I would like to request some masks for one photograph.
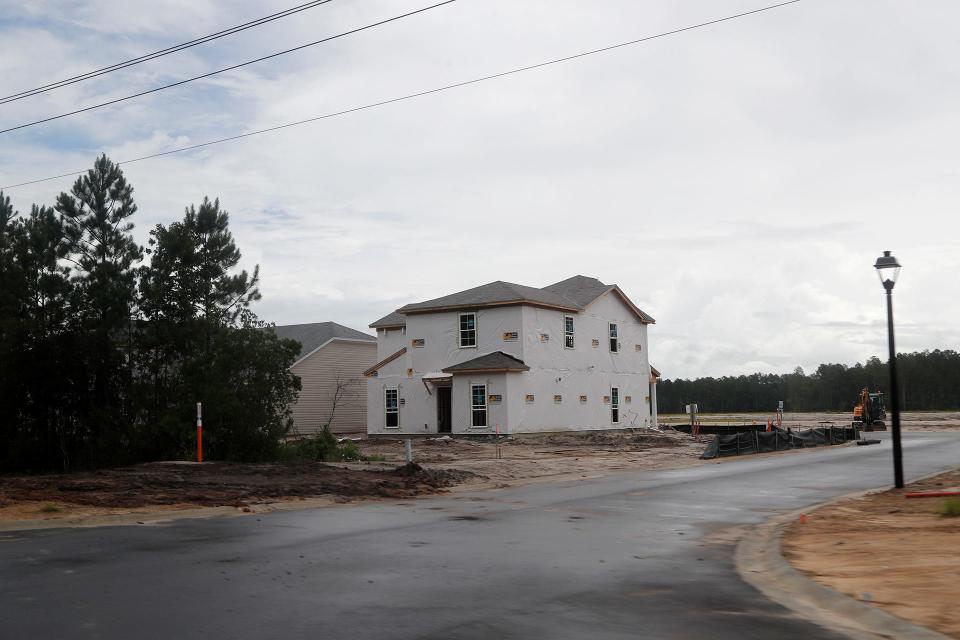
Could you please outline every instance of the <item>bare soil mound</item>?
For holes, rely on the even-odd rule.
[[[429,470],[412,464],[392,470],[359,470],[314,463],[276,464],[246,464],[213,462],[200,465],[189,463],[151,463],[122,468],[64,475],[6,477],[0,484],[0,507],[27,501],[61,503],[100,507],[130,508],[154,505],[191,504],[202,506],[244,506],[249,503],[269,501],[287,498],[331,496],[343,499],[366,497],[404,498],[434,493],[474,477],[473,473],[451,469]]]

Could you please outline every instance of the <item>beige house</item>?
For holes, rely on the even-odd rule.
[[[302,389],[293,410],[293,434],[307,434],[319,431],[324,424],[329,424],[332,431],[339,434],[364,433],[367,427],[366,400],[366,383],[362,373],[376,362],[377,346],[375,337],[333,322],[323,322],[295,325],[276,326],[275,331],[281,337],[301,342],[301,350],[290,370],[301,379]]]

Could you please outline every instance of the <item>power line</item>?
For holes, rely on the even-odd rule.
[[[788,0],[788,1],[733,15],[625,42],[567,56],[461,82],[368,104],[276,126],[139,157],[117,163],[121,165],[133,163],[201,148],[284,129],[420,97],[544,67],[668,36],[736,19],[800,2],[802,0]],[[9,189],[38,183],[79,174],[81,170],[5,186],[0,189]]]
[[[332,0],[315,0],[251,21],[176,45],[121,62],[45,85],[0,98],[0,104],[4,104],[80,82],[193,47],[298,13],[334,1]]]
[[[373,23],[302,45],[218,70],[120,98],[57,115],[0,130],[0,134],[7,133],[70,116],[90,111],[174,87],[236,69],[320,44],[373,28],[452,3],[458,0],[445,0],[439,3]]]

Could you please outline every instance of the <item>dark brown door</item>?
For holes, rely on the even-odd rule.
[[[451,393],[451,387],[437,387],[438,432],[443,433],[450,433],[452,420]]]

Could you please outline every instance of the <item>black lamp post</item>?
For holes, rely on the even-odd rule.
[[[901,266],[888,250],[876,260],[875,266],[887,296],[890,387],[891,408],[892,416],[892,434],[895,482],[895,488],[904,488],[900,426],[899,398],[893,316],[892,297],[892,292],[900,271]]]

